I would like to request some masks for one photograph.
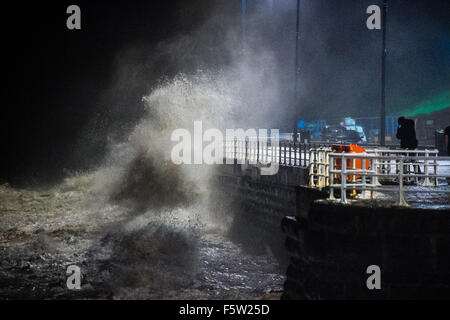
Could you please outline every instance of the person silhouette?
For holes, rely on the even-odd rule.
[[[407,150],[412,150],[417,149],[418,145],[418,141],[416,137],[415,124],[413,120],[404,118],[405,117],[399,117],[398,122],[398,128],[396,136],[400,141],[400,148]],[[408,174],[411,173],[410,169],[410,165],[412,165],[414,173],[417,168],[417,173],[421,174],[420,165],[416,164],[416,160],[411,159],[408,165],[404,166],[404,172]],[[417,154],[411,154],[408,156],[417,156]],[[409,154],[404,154],[407,156]]]
[[[403,149],[413,150],[417,148],[418,146],[418,141],[416,137],[415,126],[414,121],[410,119],[407,119],[401,116],[398,120],[398,128],[396,136],[400,141],[400,147]]]
[[[450,157],[450,126],[448,126],[445,128],[444,135],[444,146],[446,152],[447,150],[447,152]]]

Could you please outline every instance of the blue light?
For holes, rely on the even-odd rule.
[[[300,129],[304,129],[305,127],[305,121],[304,120],[300,120],[298,123],[298,128]]]

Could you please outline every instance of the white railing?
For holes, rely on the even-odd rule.
[[[405,182],[413,182],[417,183],[420,178],[424,179],[422,186],[439,186],[439,178],[449,178],[449,174],[438,174],[437,169],[439,164],[434,156],[430,160],[430,154],[435,154],[435,151],[424,152],[425,156],[385,155],[382,156],[365,153],[329,153],[329,182],[330,194],[329,199],[347,203],[347,191],[352,191],[355,196],[357,190],[361,192],[359,199],[368,199],[367,193],[370,192],[370,199],[374,199],[374,191],[381,191],[392,192],[393,190],[381,186],[379,182],[380,178],[394,178],[398,183],[399,205],[407,205],[404,194],[409,191],[405,189]],[[410,170],[410,167],[418,168],[422,164],[424,167],[424,173],[418,173],[417,170]],[[434,190],[428,187],[426,192],[439,192],[441,193],[450,192],[449,190]],[[403,151],[402,154],[417,154],[419,150],[412,150],[407,152]],[[340,189],[340,198],[336,200],[335,195],[335,189]],[[448,161],[450,157],[440,157],[439,160]],[[433,167],[433,172],[429,173],[429,167]],[[429,179],[433,179],[434,183],[430,183]],[[355,166],[359,160],[360,166]],[[449,164],[445,165],[440,166],[450,166]]]
[[[399,167],[399,162],[392,157],[404,156],[412,160],[408,167],[408,173],[411,166],[415,174],[412,177],[417,185],[419,184],[420,172],[421,165],[423,166],[425,174],[426,175],[422,186],[432,186],[430,185],[438,186],[438,179],[437,174],[438,162],[437,164],[439,150],[404,150],[382,149],[368,149],[367,153],[377,156],[385,156],[389,159],[381,159],[379,164],[379,170],[383,173],[390,172],[393,167],[398,175]],[[428,174],[430,166],[433,168],[434,183],[430,183],[430,178]],[[392,161],[397,161],[395,166],[390,165]]]
[[[310,145],[302,143],[287,141],[281,141],[268,138],[248,138],[244,140],[239,139],[229,140],[225,140],[224,145],[224,158],[241,163],[257,164],[262,163],[277,163],[284,166],[303,167],[308,167],[309,163],[309,153]]]
[[[445,166],[437,161],[449,159],[438,156],[438,150],[371,149],[367,149],[365,153],[333,153],[330,146],[324,145],[317,147],[313,144],[297,143],[290,141],[281,141],[263,137],[241,139],[225,140],[224,157],[233,162],[251,164],[262,164],[277,163],[282,166],[309,168],[309,175],[308,186],[315,188],[330,188],[330,198],[338,201],[347,202],[346,192],[350,190],[355,197],[360,190],[359,199],[374,198],[374,191],[383,191],[390,192],[394,190],[383,187],[382,183],[396,181],[399,186],[399,205],[406,205],[404,193],[409,191],[404,189],[404,185],[412,183],[416,185],[420,184],[426,187],[439,186],[439,178],[449,178],[449,175],[439,175],[438,166]],[[335,189],[341,190],[340,199],[335,199]],[[366,165],[356,167],[357,161]],[[427,192],[433,192],[431,188],[427,188]],[[339,162],[344,165],[339,166]]]
[[[329,155],[332,151],[331,152],[331,148],[325,147],[318,148],[311,148],[309,151],[309,179],[308,186],[318,188],[323,188],[329,186]]]
[[[397,176],[400,168],[397,157],[404,156],[411,161],[407,165],[407,172],[410,173],[410,168],[414,172],[414,176],[409,177],[414,179],[415,183],[419,184],[420,173],[423,166],[424,170],[425,178],[422,186],[438,185],[437,171],[438,165],[438,159],[444,159],[438,157],[438,150],[407,150],[385,149],[368,149],[365,154],[375,156],[374,161],[374,168],[376,168],[378,173],[389,173],[394,169]],[[323,180],[320,180],[323,174],[324,168],[326,172],[329,166],[329,159],[327,158],[331,152],[331,148],[314,148],[309,150],[311,159],[309,170],[310,176],[309,184],[311,187],[322,188],[329,185],[327,184],[323,185]],[[429,168],[433,168],[433,183],[430,182],[431,176],[429,172]],[[321,155],[322,154],[326,154],[325,161]],[[378,185],[378,177],[376,177],[376,182]],[[422,155],[422,157],[418,157],[418,155]]]

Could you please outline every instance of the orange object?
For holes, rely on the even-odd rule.
[[[349,145],[333,145],[331,148],[334,153],[365,153],[366,151],[364,148],[358,145],[351,144]],[[362,159],[355,159],[355,168],[352,167],[352,159],[346,159],[346,168],[350,170],[353,169],[362,169]],[[339,170],[342,168],[342,160],[338,158],[335,162],[334,169]],[[355,180],[362,177],[357,175],[351,176],[353,175],[347,175],[347,181],[351,182],[354,176]],[[365,169],[369,169],[370,164],[369,160],[365,160]],[[341,178],[339,174],[335,177],[340,180]]]

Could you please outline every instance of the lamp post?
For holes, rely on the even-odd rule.
[[[386,77],[386,54],[387,56],[386,41],[387,7],[387,0],[383,0],[382,19],[382,48],[381,71],[381,98],[380,121],[380,131],[379,138],[381,146],[385,146],[386,122],[386,105],[385,107],[386,99],[385,95]]]
[[[294,137],[293,135],[294,142],[297,142],[298,125],[297,124],[299,120],[299,113],[297,109],[298,107],[297,102],[298,104],[298,94],[299,68],[299,64],[298,57],[299,51],[300,29],[300,0],[297,0],[296,13],[296,27],[295,50],[295,63],[294,94],[294,113],[295,117],[294,130]]]

